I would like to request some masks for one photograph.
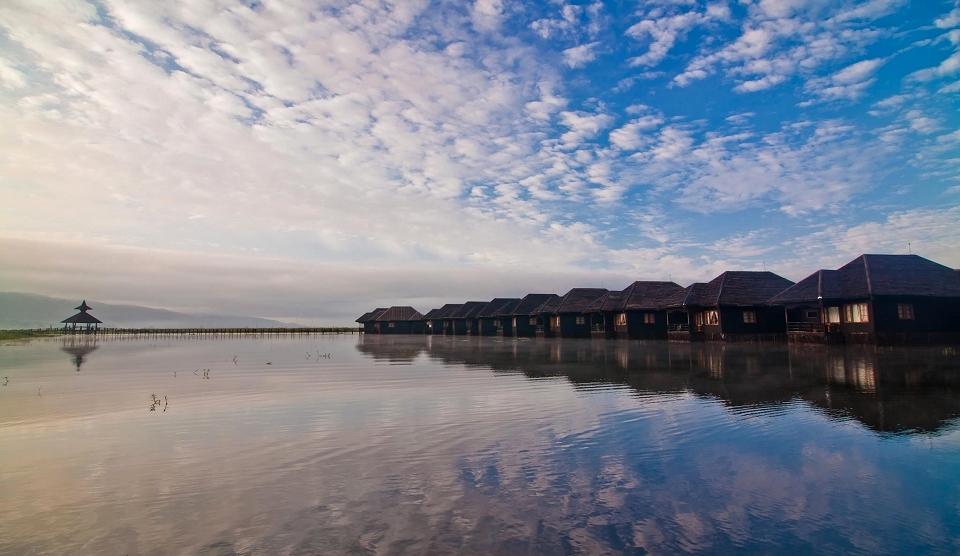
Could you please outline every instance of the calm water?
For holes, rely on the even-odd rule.
[[[0,346],[0,475],[0,554],[521,554],[768,553],[960,553],[960,356],[943,348],[887,350],[646,344],[614,342],[327,336],[291,338],[101,340],[94,344],[46,340]]]

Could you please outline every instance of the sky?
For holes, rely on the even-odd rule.
[[[590,287],[622,288],[635,280],[707,281],[725,270],[770,270],[796,281],[820,268],[835,268],[862,253],[913,253],[960,268],[960,2],[952,0],[787,0],[515,1],[96,0],[6,0],[0,8],[0,290],[331,324],[345,324],[375,306],[412,305],[423,313],[444,303]]]

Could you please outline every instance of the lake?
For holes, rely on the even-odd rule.
[[[3,344],[0,356],[0,554],[198,554],[637,554],[692,553],[955,554],[960,548],[960,359],[952,348],[844,348],[472,338],[335,336],[297,337],[48,339]]]

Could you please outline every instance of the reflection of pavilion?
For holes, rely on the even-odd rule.
[[[78,324],[81,325],[80,331],[91,332],[98,332],[98,325],[103,322],[91,315],[87,312],[91,309],[84,300],[81,305],[75,308],[80,312],[60,322],[65,324],[64,331],[69,331],[76,333],[78,329]],[[86,324],[85,330],[81,327]]]
[[[960,378],[954,358],[946,357],[936,348],[914,347],[885,352],[849,345],[812,348],[762,345],[685,344],[661,342],[631,343],[582,340],[548,341],[488,341],[482,337],[472,341],[440,341],[429,338],[401,338],[388,342],[362,341],[358,348],[380,359],[409,361],[421,352],[445,364],[483,367],[500,372],[521,372],[529,378],[562,377],[579,387],[606,383],[627,385],[643,395],[691,392],[699,396],[717,399],[732,409],[772,406],[798,400],[823,410],[828,417],[843,419],[853,418],[874,431],[886,433],[935,432],[960,415]]]
[[[84,357],[98,348],[96,339],[90,340],[91,339],[77,340],[72,338],[68,340],[65,340],[60,349],[65,352],[73,356],[75,366],[77,371],[79,372],[84,361]]]

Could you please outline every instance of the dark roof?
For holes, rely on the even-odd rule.
[[[608,311],[616,311],[622,303],[622,292],[618,291],[610,291],[590,303],[584,310],[584,312],[593,313]]]
[[[462,304],[446,304],[440,308],[438,313],[429,317],[434,320],[450,318],[453,313],[459,310],[462,306]]]
[[[86,303],[84,299],[79,307],[75,307],[75,310],[83,312],[89,311],[91,308]]]
[[[687,287],[669,296],[663,303],[662,308],[677,308],[689,305],[699,305],[704,291],[707,285],[706,283],[694,283]]]
[[[481,317],[491,317],[498,316],[500,311],[506,306],[513,302],[518,302],[520,299],[512,298],[495,298],[488,303],[476,316]]]
[[[608,309],[604,305],[604,310],[619,310],[623,311],[634,310],[650,310],[660,308],[673,297],[686,290],[675,282],[651,281],[636,281],[623,291],[620,297],[621,305],[613,309]]]
[[[423,320],[431,320],[440,319],[442,314],[444,310],[443,308],[439,308],[431,310],[423,316]]]
[[[750,306],[766,304],[773,297],[793,285],[794,282],[768,271],[726,271],[706,284],[699,293],[699,299],[695,303],[692,298],[687,301],[686,305],[697,305],[705,307],[730,306]]]
[[[819,299],[863,299],[872,296],[905,296],[960,297],[960,276],[955,270],[916,255],[888,255],[864,254],[836,270],[821,270],[805,278],[798,283],[770,299],[770,304],[781,304],[815,302]]]
[[[502,307],[494,312],[492,316],[496,317],[499,316],[505,316],[512,315],[517,307],[518,307],[522,299],[513,299]]]
[[[101,323],[103,322],[84,311],[81,311],[81,312],[61,321],[61,323],[74,324],[94,324]]]
[[[408,321],[421,320],[423,315],[410,306],[393,306],[382,313],[374,319],[379,322],[396,321]]]
[[[364,323],[373,321],[382,313],[388,309],[386,308],[378,308],[365,314],[355,320],[355,322],[360,323]]]
[[[561,299],[555,294],[541,294],[529,294],[523,297],[511,314],[514,315],[531,315],[538,314],[540,307],[546,302],[551,299]]]
[[[447,318],[461,319],[476,318],[478,315],[488,303],[484,301],[468,301],[462,305],[459,309],[446,317]]]
[[[573,288],[563,296],[562,300],[553,312],[554,314],[569,313],[582,313],[593,302],[607,294],[609,290],[602,288]]]
[[[820,297],[829,298],[843,298],[839,272],[834,270],[819,270],[771,298],[768,303],[772,305],[781,305],[793,303],[816,302]]]

